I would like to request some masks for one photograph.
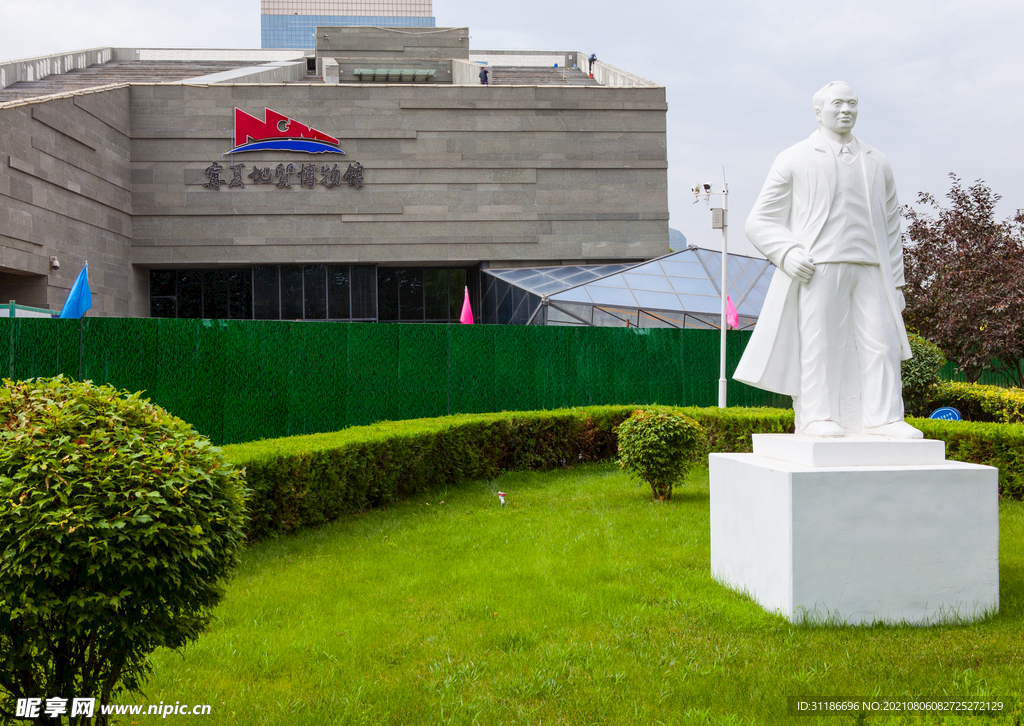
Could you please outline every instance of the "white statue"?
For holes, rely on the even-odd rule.
[[[902,438],[922,438],[921,432],[904,422],[900,362],[912,356],[902,319],[904,282],[899,207],[892,170],[886,157],[851,134],[858,114],[858,97],[845,82],[832,82],[813,95],[813,109],[820,128],[808,138],[778,155],[744,228],[749,239],[777,268],[755,329],[734,378],[757,387],[794,397],[797,433],[819,436],[844,436],[840,406],[844,362],[849,341],[855,346],[860,388],[860,416],[863,433]]]

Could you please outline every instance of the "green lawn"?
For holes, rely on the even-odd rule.
[[[657,503],[610,464],[547,473],[512,473],[494,482],[475,482],[251,547],[206,635],[183,654],[159,652],[143,703],[211,703],[210,717],[169,717],[165,723],[318,724],[609,724],[1022,723],[1024,681],[1024,503],[1001,503],[1001,610],[998,616],[971,626],[841,628],[793,626],[710,579],[707,469],[696,471],[671,503]],[[859,720],[852,714],[796,715],[790,702],[825,698],[1004,701],[1003,714],[955,716],[873,713]],[[508,492],[508,506],[499,509],[497,490]],[[118,723],[154,723],[153,715]]]

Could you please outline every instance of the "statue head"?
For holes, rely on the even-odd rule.
[[[857,95],[848,84],[842,81],[832,81],[813,95],[813,110],[816,118],[821,127],[841,136],[851,132],[857,119],[858,107],[858,99]]]

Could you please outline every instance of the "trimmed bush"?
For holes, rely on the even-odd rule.
[[[137,691],[149,668],[148,655],[158,647],[178,648],[200,635],[211,611],[224,595],[220,583],[234,564],[242,541],[244,490],[241,473],[225,463],[219,451],[189,425],[135,394],[58,377],[17,382],[5,380],[0,392],[0,680],[7,712],[13,712],[15,698],[92,697],[106,704],[120,690]]]
[[[632,414],[634,406],[604,406],[550,411],[463,415],[376,424],[331,432],[224,446],[224,456],[237,466],[244,466],[250,490],[248,533],[250,540],[323,523],[341,515],[392,502],[417,492],[475,478],[494,478],[505,469],[546,469],[615,458],[617,447],[616,427]],[[700,456],[718,452],[751,452],[753,433],[793,433],[793,410],[762,408],[675,408],[701,425],[707,434],[707,446]],[[950,446],[950,458],[997,466],[1007,495],[1022,496],[1016,483],[1024,467],[1011,448],[979,444]],[[960,423],[917,419],[911,422],[931,438],[943,438]],[[1012,440],[1020,426],[975,429],[969,436],[987,440]]]
[[[707,432],[707,449],[704,455],[711,453],[752,453],[752,433],[794,433],[794,413],[793,409],[767,408],[746,408],[732,407],[723,409],[715,407],[707,408],[688,407],[677,409],[698,422]]]
[[[1024,498],[1024,425],[924,419],[915,419],[909,422],[924,432],[925,438],[943,440],[946,445],[946,459],[992,466],[999,469],[1000,496],[1019,500]]]
[[[629,406],[541,412],[460,415],[431,419],[387,422],[330,433],[261,441],[225,447],[225,455],[247,470],[247,481],[253,492],[249,510],[249,536],[255,538],[330,521],[342,514],[387,504],[423,490],[449,485],[465,479],[493,478],[506,469],[547,469],[612,458],[616,444],[613,429],[632,412]]]
[[[919,335],[908,331],[908,336],[913,357],[908,360],[902,361],[901,368],[903,400],[907,415],[920,416],[929,416],[928,404],[934,394],[934,389],[940,380],[940,372],[945,362],[945,358],[939,347]]]
[[[930,406],[931,409],[948,406],[958,409],[966,420],[970,421],[1000,423],[1024,423],[1024,390],[1020,389],[959,382],[943,382],[934,388]]]
[[[620,466],[634,477],[650,485],[655,498],[659,500],[671,499],[673,487],[697,461],[700,453],[706,448],[706,436],[703,428],[692,419],[671,409],[640,409],[616,428]]]
[[[252,539],[330,521],[343,514],[383,505],[417,492],[474,478],[495,478],[502,470],[547,469],[615,458],[618,441],[613,429],[631,415],[634,406],[598,406],[581,409],[465,415],[382,423],[334,432],[251,442],[223,447],[225,456],[237,466],[245,466],[247,482],[253,493],[249,503],[248,535]],[[780,409],[709,409],[675,409],[699,422],[707,433],[708,443],[702,457],[711,451],[751,451],[751,433],[792,431],[794,412]]]

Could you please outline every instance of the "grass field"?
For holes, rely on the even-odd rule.
[[[610,464],[546,473],[512,473],[492,482],[473,482],[319,528],[257,544],[249,550],[208,633],[182,655],[162,651],[154,656],[155,671],[139,703],[211,704],[210,717],[168,717],[166,723],[313,724],[897,724],[1022,723],[1024,713],[1024,503],[1001,502],[1001,612],[987,621],[965,626],[851,628],[795,626],[716,584],[709,575],[708,470],[697,470],[669,503],[658,503]],[[1003,701],[1000,714],[797,714],[793,702],[837,699]],[[508,506],[499,509],[497,490],[508,492]],[[151,716],[116,721],[145,724],[157,720]]]

